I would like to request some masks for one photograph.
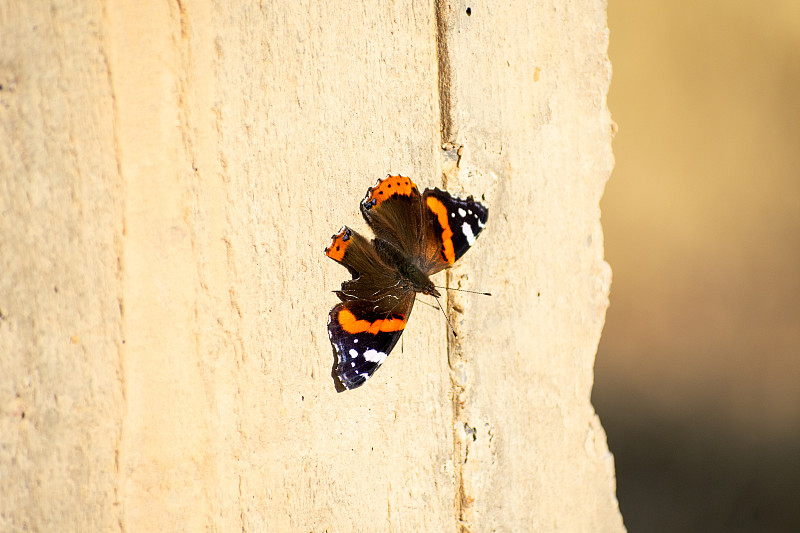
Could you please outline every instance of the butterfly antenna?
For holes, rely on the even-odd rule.
[[[434,309],[438,308],[437,307],[421,299],[417,299],[416,301],[420,303],[430,307]]]
[[[457,337],[457,334],[454,329],[447,315],[444,311],[438,298],[436,296],[435,298],[436,300],[439,307],[439,308],[443,314],[452,332],[454,337]]]
[[[441,289],[457,291],[470,293],[475,294],[490,296],[492,296],[492,294],[488,292],[472,291],[473,290],[460,289],[451,287],[435,286],[437,288],[441,288]]]

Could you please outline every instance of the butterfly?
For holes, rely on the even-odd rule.
[[[333,373],[338,381],[337,390],[354,389],[362,385],[382,364],[398,341],[405,327],[418,292],[436,297],[441,296],[430,279],[431,275],[451,266],[470,248],[485,226],[489,210],[470,196],[465,201],[437,188],[428,188],[422,194],[409,177],[388,175],[370,188],[360,205],[361,213],[376,237],[369,240],[346,226],[333,236],[331,243],[325,250],[326,255],[346,267],[353,278],[343,282],[339,291],[335,291],[341,302],[331,309],[328,320],[328,333],[337,358]]]

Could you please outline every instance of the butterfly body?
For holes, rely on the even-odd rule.
[[[418,292],[436,297],[441,296],[430,279],[433,274],[451,266],[472,244],[485,225],[489,210],[471,197],[462,200],[438,189],[426,189],[422,195],[409,177],[388,176],[369,189],[361,205],[361,213],[376,236],[371,241],[346,226],[333,236],[331,244],[325,249],[326,255],[348,268],[354,279],[344,281],[337,295],[342,301],[331,310],[328,322],[329,336],[337,357],[334,374],[344,390],[357,388],[377,370],[400,338]]]
[[[404,290],[412,289],[417,292],[439,297],[440,293],[436,289],[433,283],[420,267],[414,264],[413,259],[405,256],[402,252],[396,249],[392,244],[385,240],[377,238],[373,240],[373,245],[381,258],[389,265],[393,266],[396,270]]]

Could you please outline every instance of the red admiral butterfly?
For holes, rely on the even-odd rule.
[[[337,357],[334,373],[339,382],[337,390],[353,389],[362,385],[384,361],[401,336],[418,292],[436,297],[441,296],[428,276],[453,265],[470,247],[484,227],[488,217],[488,209],[470,196],[465,201],[437,188],[426,189],[421,196],[415,184],[407,177],[389,175],[369,189],[360,206],[362,214],[376,237],[371,241],[345,226],[333,236],[330,246],[325,249],[326,255],[348,268],[354,278],[344,282],[336,294],[343,301],[331,309],[328,321],[329,336]]]

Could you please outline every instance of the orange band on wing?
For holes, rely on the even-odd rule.
[[[453,233],[450,227],[447,210],[440,200],[430,195],[426,202],[428,207],[437,217],[439,223],[443,230],[442,234],[443,248],[442,252],[443,258],[447,263],[452,265],[455,261],[454,247],[452,241]]]
[[[366,332],[372,334],[376,334],[380,332],[384,332],[399,331],[404,329],[406,323],[406,319],[400,315],[395,315],[385,319],[377,320],[373,322],[357,319],[353,313],[346,309],[342,309],[339,313],[338,318],[339,323],[343,330],[352,334]]]
[[[343,227],[340,232],[333,236],[331,244],[324,250],[327,256],[337,261],[341,262],[345,254],[346,249],[351,242],[351,231],[348,227]]]
[[[370,188],[364,201],[364,203],[374,206],[378,205],[391,196],[396,195],[401,195],[410,196],[415,193],[418,194],[416,186],[410,178],[404,177],[399,175],[395,176],[390,175],[378,182],[375,186]]]

